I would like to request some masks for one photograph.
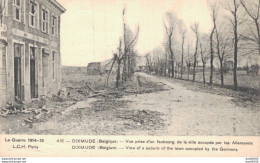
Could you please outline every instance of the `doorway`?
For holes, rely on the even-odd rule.
[[[34,47],[30,47],[30,84],[31,98],[38,98],[37,80],[36,65],[36,48]]]
[[[22,83],[21,85],[22,81],[21,68],[21,63],[22,49],[22,45],[18,44],[14,44],[14,82],[15,96],[20,99],[22,99]]]

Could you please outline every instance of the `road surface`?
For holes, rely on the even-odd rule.
[[[253,136],[260,135],[260,116],[259,111],[250,110],[249,108],[238,106],[232,102],[232,97],[224,96],[196,91],[189,90],[179,84],[174,82],[174,80],[170,81],[166,79],[141,73],[137,74],[144,77],[148,80],[159,83],[165,84],[166,87],[171,88],[167,91],[164,91],[147,94],[142,94],[135,96],[128,96],[124,97],[124,100],[129,100],[134,101],[128,105],[128,109],[151,110],[155,110],[164,113],[164,117],[166,120],[166,129],[159,135],[185,135],[198,136],[196,135],[205,136],[209,135],[218,136],[226,136],[230,135],[243,136]]]

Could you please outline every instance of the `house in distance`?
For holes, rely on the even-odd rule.
[[[40,96],[50,94],[57,94],[61,86],[61,65],[60,42],[60,30],[61,14],[67,11],[55,0],[2,0],[0,7],[0,22],[1,29],[0,40],[0,105],[4,105],[7,101],[13,101],[17,98],[24,101],[40,97]]]
[[[101,63],[99,62],[92,62],[88,64],[87,69],[87,74],[90,75],[100,75],[101,73]]]

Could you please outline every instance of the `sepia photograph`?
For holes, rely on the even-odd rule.
[[[91,135],[124,136],[260,136],[260,74],[259,70],[260,62],[260,0],[255,0],[0,0],[0,134],[7,135]]]

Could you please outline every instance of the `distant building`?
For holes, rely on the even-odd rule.
[[[250,74],[259,75],[259,71],[260,73],[259,69],[260,69],[258,65],[256,64],[257,65],[253,65],[248,69],[247,74]]]
[[[197,65],[196,68],[196,72],[202,72],[203,70],[203,66],[199,65]],[[204,68],[205,68],[205,67],[204,66]]]
[[[136,71],[145,72],[149,72],[150,66],[143,65],[138,67],[140,68]]]
[[[24,101],[39,97],[43,95],[59,93],[58,92],[61,87],[61,65],[60,42],[60,30],[61,14],[65,12],[65,9],[55,0],[7,0],[3,1],[1,0],[0,3],[0,80],[0,105],[4,105],[8,101],[13,101],[17,98]]]
[[[228,70],[233,70],[234,63],[232,62],[234,61],[224,61],[224,66],[223,66],[225,70],[230,71]]]
[[[87,74],[90,75],[100,75],[101,73],[101,63],[99,62],[91,62],[93,63],[89,63],[87,67]]]

